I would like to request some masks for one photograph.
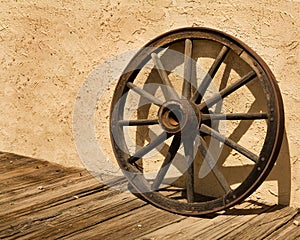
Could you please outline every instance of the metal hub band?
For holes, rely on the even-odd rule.
[[[197,129],[200,124],[201,120],[201,115],[196,105],[187,100],[182,99],[180,100],[171,100],[164,103],[160,108],[158,112],[158,119],[161,126],[166,132],[171,133],[177,133],[184,130],[193,128],[194,130]]]

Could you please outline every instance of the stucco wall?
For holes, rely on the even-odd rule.
[[[0,10],[0,59],[1,63],[0,74],[0,150],[12,152],[44,159],[69,166],[82,166],[75,147],[72,131],[72,111],[78,91],[90,72],[108,58],[134,48],[139,48],[154,37],[172,29],[189,26],[203,26],[222,30],[238,38],[253,48],[267,63],[276,77],[282,93],[285,107],[286,129],[286,138],[279,162],[271,174],[269,184],[256,193],[255,197],[270,199],[279,194],[282,202],[300,207],[300,132],[299,128],[300,56],[300,2],[295,0],[258,0],[246,1],[238,0],[216,1],[207,0],[195,1],[164,0],[160,1],[98,1],[94,0],[78,1],[16,1],[2,0]],[[109,97],[101,107],[102,117],[108,121]],[[109,137],[103,133],[100,143],[109,148]],[[273,188],[277,181],[281,187],[278,193],[274,193]]]

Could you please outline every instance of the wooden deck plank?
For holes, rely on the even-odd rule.
[[[34,189],[27,195],[23,198],[19,199],[16,199],[16,201],[11,201],[3,203],[0,211],[0,215],[7,216],[12,214],[17,215],[23,213],[32,212],[30,211],[42,209],[54,203],[66,200],[73,197],[77,195],[83,190],[88,191],[89,189],[93,189],[97,187],[99,183],[95,182],[95,180],[90,178],[91,179],[83,179],[81,182],[78,178],[74,183],[71,183],[71,187],[66,186],[57,184],[56,188],[52,189],[53,188],[47,188],[47,186],[44,186],[44,190],[39,190],[38,188]],[[13,206],[14,212],[10,212]],[[51,198],[48,197],[51,196]]]
[[[260,214],[250,221],[241,226],[237,229],[235,229],[221,239],[236,239],[238,238],[244,240],[249,239],[263,239],[270,235],[273,232],[280,228],[286,224],[297,214],[297,210],[290,207],[275,206],[274,211],[269,211],[265,213]]]
[[[0,152],[0,211],[0,239],[83,239],[87,238],[100,239],[216,239],[295,239],[300,238],[300,227],[293,223],[294,218],[299,219],[298,210],[289,207],[269,206],[253,201],[246,202],[222,213],[207,217],[189,217],[177,215],[159,209],[137,198],[127,191],[123,190],[127,188],[127,182],[122,178],[112,179],[108,186],[95,179],[86,170],[64,167],[44,161],[24,157],[13,154]],[[118,186],[119,191],[112,186]]]
[[[34,186],[53,185],[61,183],[60,185],[66,184],[68,181],[73,182],[79,179],[83,179],[87,177],[93,179],[91,175],[85,172],[71,172],[59,171],[55,168],[50,166],[43,169],[39,170],[28,169],[30,173],[25,173],[21,176],[14,177],[5,181],[1,182],[1,189],[0,193],[3,198],[10,195],[15,193],[20,194],[26,189],[33,188]],[[46,176],[39,176],[44,175]]]
[[[4,180],[9,179],[13,179],[20,176],[23,176],[24,173],[28,173],[36,167],[38,163],[34,162],[29,162],[31,163],[26,163],[25,165],[16,167],[10,171],[2,173],[1,174],[1,179]]]
[[[261,207],[256,205],[256,204],[245,202],[237,208],[232,209],[227,213],[219,215],[211,219],[207,218],[188,218],[175,224],[174,226],[169,226],[150,233],[140,238],[141,239],[159,239],[160,237],[164,239],[178,239],[178,237],[182,236],[182,238],[191,239],[196,239],[200,238],[207,239],[217,239],[243,224],[259,214],[268,210],[271,206],[267,206]],[[245,212],[245,209],[250,210],[244,214],[246,215],[238,215],[242,208]]]
[[[18,155],[11,153],[1,152],[0,155],[0,172],[1,174],[7,172],[9,172],[13,170],[17,167],[20,166],[24,166],[31,163],[41,163],[42,161],[37,159],[26,157]]]
[[[107,187],[93,182],[90,178],[85,181],[77,182],[71,185],[63,187],[60,189],[49,190],[48,193],[44,192],[39,194],[38,193],[36,197],[32,197],[32,202],[30,197],[27,199],[19,201],[18,204],[14,203],[9,209],[1,209],[0,220],[0,225],[2,221],[3,222],[7,222],[7,219],[11,219],[36,212],[45,209],[76,199],[92,193],[100,191],[104,191]],[[2,204],[2,206],[6,206],[9,204]]]
[[[131,209],[134,209],[144,202],[134,198],[127,193],[123,194],[114,194],[106,193],[108,195],[96,196],[100,194],[93,194],[87,197],[72,200],[63,204],[48,208],[34,214],[23,216],[16,224],[6,231],[6,236],[13,236],[14,238],[39,239],[46,238],[50,239],[60,237],[70,233],[76,232],[90,226],[104,221]],[[140,201],[142,203],[137,203],[136,201]],[[27,228],[26,229],[26,225],[31,227]]]
[[[192,237],[195,239],[199,238],[208,239],[219,239],[225,236],[233,230],[235,229],[239,229],[243,224],[250,221],[258,215],[266,211],[270,210],[270,209],[269,205],[268,207],[264,207],[259,209],[259,211],[252,211],[254,212],[249,211],[249,213],[245,215],[240,215],[237,210],[237,212],[232,214],[227,215],[221,215],[213,221],[208,222],[208,227],[199,229],[195,235]],[[250,209],[255,206],[254,203],[253,205],[252,205],[245,207]]]
[[[68,172],[62,171],[58,172],[55,168],[48,167],[50,168],[45,168],[37,171],[33,171],[29,174],[25,174],[22,176],[11,179],[5,180],[1,182],[0,187],[1,191],[0,192],[0,203],[11,200],[15,201],[28,195],[29,196],[31,191],[34,190],[39,189],[39,192],[45,190],[44,186],[47,185],[48,189],[50,186],[59,185],[64,182],[73,181],[76,179],[83,178],[85,174],[81,172]]]
[[[88,211],[82,214],[76,214],[75,218],[69,219],[63,222],[59,219],[56,219],[60,222],[59,226],[55,221],[53,227],[45,227],[45,222],[42,229],[40,229],[33,234],[26,234],[26,237],[34,238],[35,239],[46,238],[50,239],[54,238],[61,238],[66,235],[80,231],[83,229],[89,228],[97,224],[101,224],[107,220],[113,218],[113,217],[124,213],[124,212],[131,211],[136,208],[140,207],[141,202],[137,199],[132,200],[128,199],[121,199],[115,198],[114,200],[110,199],[106,202],[108,203],[100,207],[92,209],[92,211]],[[49,226],[49,222],[47,222],[48,226]],[[50,218],[51,222],[53,222]]]
[[[276,231],[272,232],[269,236],[264,239],[267,240],[282,240],[280,239],[289,240],[300,239],[300,224],[299,226],[300,220],[300,208],[298,211],[298,215],[293,221],[289,221],[287,224],[282,227],[278,228]]]
[[[118,194],[118,191],[112,191],[105,186],[99,186],[88,188],[84,188],[80,191],[78,191],[76,195],[71,194],[70,196],[65,196],[60,199],[50,199],[57,196],[55,194],[51,195],[43,195],[44,197],[41,202],[47,202],[51,204],[45,204],[30,206],[30,212],[26,209],[21,209],[20,215],[18,208],[17,210],[12,206],[11,210],[6,214],[1,216],[3,217],[0,223],[2,222],[9,223],[9,221],[15,222],[16,215],[20,219],[27,216],[34,217],[48,211],[55,209],[59,211],[68,210],[68,207],[72,207],[73,205],[78,206],[78,205],[91,206],[91,204],[100,200],[104,198],[108,198],[112,197],[116,194]],[[70,188],[74,187],[71,184]]]
[[[117,216],[106,221],[101,224],[98,224],[88,229],[83,229],[83,231],[78,232],[74,234],[66,236],[66,239],[86,239],[90,238],[99,239],[122,239],[122,237],[126,236],[126,239],[137,239],[138,236],[142,235],[151,229],[155,229],[160,228],[173,223],[177,221],[186,217],[174,214],[158,209],[151,205],[146,204],[129,212]]]
[[[36,185],[50,181],[60,181],[62,177],[66,176],[70,178],[72,174],[88,174],[86,171],[73,168],[65,168],[59,165],[55,164],[50,164],[49,162],[23,157],[18,156],[11,154],[1,154],[8,160],[6,161],[3,160],[0,154],[0,166],[4,167],[4,171],[0,173],[0,190],[1,198],[7,197],[3,194],[12,194],[14,195],[20,193],[17,191],[24,191],[28,185]],[[11,157],[12,161],[9,157]]]

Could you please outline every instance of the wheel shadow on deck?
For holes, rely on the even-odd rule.
[[[178,215],[161,210],[137,198],[128,191],[119,191],[99,182],[90,175],[86,170],[66,167],[44,161],[8,153],[0,153],[0,239],[114,239],[236,239],[277,239],[276,236],[283,237],[287,236],[292,239],[300,236],[300,228],[292,223],[299,218],[297,209],[275,205],[270,206],[254,201],[246,201],[224,212],[206,218],[202,217],[190,217]],[[109,184],[111,186],[128,186],[125,178],[119,178]]]

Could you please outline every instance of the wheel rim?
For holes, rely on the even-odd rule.
[[[247,46],[231,36],[215,30],[203,28],[185,28],[169,32],[153,40],[140,50],[130,62],[121,77],[115,91],[111,108],[111,138],[115,154],[119,164],[125,175],[138,193],[155,205],[172,212],[188,215],[200,215],[219,211],[234,205],[249,196],[265,179],[274,164],[280,148],[283,134],[284,122],[282,101],[277,84],[270,70],[260,57]],[[265,130],[264,139],[260,144],[260,149],[255,153],[246,146],[235,141],[237,129],[244,125],[249,126],[247,132],[252,129]],[[154,179],[149,179],[142,169],[140,163],[145,156],[163,143],[170,145],[157,167]],[[139,137],[141,148],[132,152],[128,143],[125,129],[131,129],[137,136],[141,132],[149,131],[153,125],[160,127],[161,133],[146,145],[147,136]],[[173,183],[164,188],[164,181],[171,167],[180,151],[183,152],[185,168],[181,176],[177,177],[183,186],[175,188]],[[177,65],[183,65],[183,79],[181,85],[170,77],[176,63],[166,71],[165,66],[169,61],[167,52],[172,50],[176,44],[183,55]],[[232,155],[233,151],[238,154],[238,158],[245,158],[253,164],[247,164],[247,170],[236,187],[224,172],[241,166],[231,163],[229,168],[223,164],[237,161]],[[140,102],[146,99],[147,104],[139,109],[135,119],[125,119],[126,107],[129,103],[130,94],[138,96]],[[139,85],[140,74],[149,62],[153,63],[150,74],[156,72],[155,80],[160,82],[159,86],[155,85],[154,90],[147,91],[149,77]],[[241,101],[252,95],[254,99],[248,112],[234,111],[234,96],[241,97]],[[197,77],[197,63],[201,60],[209,60],[203,50],[207,43],[212,50],[208,52],[212,61],[202,77]],[[228,136],[220,131],[221,122],[229,122],[229,129],[232,133]],[[204,169],[196,165],[204,164],[208,170],[207,176],[198,179],[198,173]],[[214,81],[218,86],[218,90],[204,99]],[[230,70],[226,80],[224,74],[226,67],[239,74],[239,78],[232,77]],[[223,142],[219,155],[212,153],[213,148]],[[154,106],[158,106],[156,118],[151,117],[150,110]],[[221,108],[227,104],[231,112],[223,112],[217,109],[218,103]],[[221,68],[225,68],[223,75],[218,81],[217,76]],[[160,87],[164,99],[155,96]],[[251,106],[262,104],[256,111],[251,111]],[[234,129],[234,123],[239,127]],[[244,97],[243,91],[247,92]]]

